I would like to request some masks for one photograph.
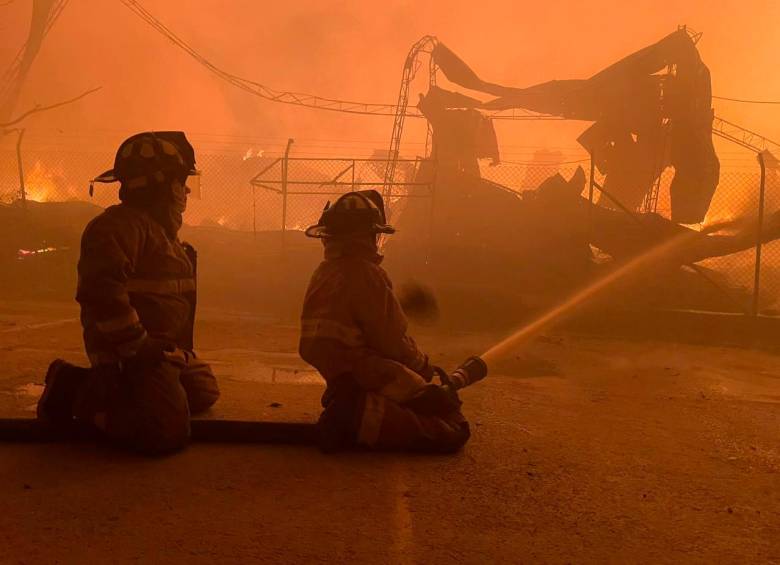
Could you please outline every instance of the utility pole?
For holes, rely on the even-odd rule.
[[[24,127],[19,129],[17,129],[18,133],[18,137],[16,147],[19,178],[20,185],[19,190],[19,197],[25,209],[27,205],[26,192],[23,163],[21,148],[25,131]]]
[[[291,146],[294,142],[294,138],[288,138],[287,145],[285,151],[282,170],[282,217],[281,234],[282,252],[284,255],[286,248],[286,235],[288,188],[288,173],[289,155]]]
[[[764,152],[758,152],[757,157],[760,167],[760,177],[758,211],[757,226],[757,234],[755,248],[755,260],[754,281],[752,311],[753,317],[758,316],[760,307],[760,286],[761,270],[764,214],[765,200],[766,168],[764,156]]]

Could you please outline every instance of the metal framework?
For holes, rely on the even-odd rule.
[[[401,83],[393,126],[387,164],[385,169],[383,194],[388,196],[394,181],[395,173],[399,156],[404,124],[408,105],[411,82],[416,76],[421,64],[419,58],[420,54],[425,53],[431,54],[438,41],[434,36],[424,36],[413,45],[408,54],[403,67]],[[432,62],[429,66],[429,81],[435,81],[435,66]]]
[[[379,189],[388,187],[380,178],[390,159],[354,158],[317,158],[289,157],[289,145],[284,157],[274,159],[250,180],[253,196],[253,232],[256,232],[256,192],[258,188],[278,194],[282,197],[281,231],[283,238],[286,231],[288,203],[289,196],[339,196],[349,191],[372,188]],[[432,198],[434,193],[435,172],[427,182],[421,182],[414,180],[394,181],[385,195],[389,198]],[[304,177],[290,176],[290,163],[311,164],[328,164],[335,168],[337,172],[327,180],[313,179],[311,173],[314,167],[303,167],[310,172]],[[364,181],[355,174],[360,166],[371,168],[376,173],[377,181]],[[418,169],[422,159],[395,159],[396,166],[404,164]],[[423,189],[410,192],[410,188]],[[291,190],[290,186],[297,187]]]
[[[756,153],[761,153],[765,151],[771,151],[780,154],[780,143],[771,140],[759,134],[716,116],[714,119],[712,129],[713,134],[727,140]]]
[[[392,196],[391,187],[397,185],[395,179],[405,118],[423,118],[416,108],[409,108],[409,93],[411,84],[421,65],[419,58],[422,53],[430,54],[438,40],[433,36],[425,36],[416,42],[409,51],[403,68],[398,100],[395,105],[370,103],[334,99],[298,92],[277,90],[251,80],[226,72],[209,61],[146,10],[137,0],[119,0],[127,7],[153,28],[219,78],[253,95],[275,102],[311,108],[355,114],[393,117],[393,128],[382,186],[385,196]],[[765,171],[764,155],[771,149],[777,152],[780,144],[752,131],[715,116],[712,127],[713,134],[756,153],[761,167],[759,224],[763,218],[764,183]],[[287,185],[288,181],[289,145],[285,157],[273,162],[250,181],[253,191],[258,187],[282,193],[285,202],[282,216],[286,216]],[[498,120],[555,120],[566,119],[560,116],[546,115],[522,109],[510,109],[486,114],[491,118]],[[327,184],[336,187],[342,186],[377,185],[377,183],[363,183],[354,181],[355,163],[364,160],[353,159],[349,165]],[[660,170],[658,178],[643,202],[643,210],[655,212],[660,186]],[[761,242],[761,231],[759,227],[756,246],[757,262],[756,268],[753,313],[757,313]],[[276,165],[282,163],[281,181],[262,178]],[[435,84],[437,68],[431,56],[429,63],[429,84]],[[603,187],[597,184],[591,174],[589,193],[592,202],[593,189],[597,188],[604,194]],[[695,44],[699,41],[701,34],[683,26]],[[298,185],[323,184],[309,181],[292,181]],[[426,142],[426,155],[428,151],[431,134],[429,126]],[[351,171],[352,175],[350,183],[341,179]],[[282,228],[284,232],[286,218],[282,217]],[[273,188],[276,182],[280,183],[281,189]],[[68,0],[60,0],[59,4],[64,5]],[[673,73],[674,69],[670,67],[668,72]]]
[[[656,156],[653,173],[654,179],[652,186],[645,196],[642,203],[642,211],[655,213],[657,209],[662,176],[665,169],[664,160],[663,149]],[[664,138],[664,146],[668,142],[670,133],[669,130],[669,125],[666,120],[663,126],[664,130],[663,134]]]
[[[409,77],[413,77],[419,65],[415,60],[420,52],[429,52],[437,39],[432,36],[425,36],[412,47],[405,63],[399,100],[397,104],[381,104],[335,99],[299,92],[278,90],[222,70],[200,54],[142,6],[137,0],[119,0],[127,7],[153,28],[221,79],[252,94],[271,101],[324,110],[366,115],[391,116],[395,118],[393,140],[397,138],[396,129],[402,129],[404,117],[423,118],[422,114],[414,108],[408,108],[408,95]],[[717,117],[713,126],[713,133],[752,150],[763,150],[771,147],[780,148],[779,144],[764,137]],[[493,119],[502,120],[562,120],[562,117],[537,113],[522,109],[511,109],[486,114]],[[686,28],[696,43],[702,34]],[[435,64],[431,64],[430,73],[433,77],[436,71]]]
[[[356,165],[374,163],[379,166],[387,165],[388,159],[356,158],[318,158],[292,157],[286,156],[275,159],[254,176],[250,181],[251,186],[282,194],[284,184],[290,185],[316,187],[321,188],[333,186],[333,190],[287,190],[288,195],[341,195],[345,193],[345,189],[353,190],[362,187],[375,187],[384,185],[381,180],[365,182],[355,177]],[[346,166],[330,179],[325,181],[306,179],[290,178],[288,172],[290,162],[309,163],[320,163],[345,164]],[[432,187],[432,182],[400,181],[394,181],[394,187]],[[419,166],[421,159],[396,159],[396,163]],[[398,193],[389,195],[394,197],[399,196],[407,197],[411,195]]]

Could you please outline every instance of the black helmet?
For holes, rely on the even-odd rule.
[[[96,177],[92,182],[104,183],[121,182],[123,190],[130,191],[152,187],[181,176],[193,176],[197,178],[199,173],[195,168],[195,159],[194,150],[182,131],[159,131],[157,132],[145,132],[134,135],[124,141],[117,150],[113,168]]]
[[[367,234],[390,234],[395,233],[395,229],[386,223],[384,204],[381,195],[375,190],[362,190],[364,191],[349,192],[338,198],[333,204],[327,203],[317,224],[306,229],[305,233],[308,237],[321,238]]]

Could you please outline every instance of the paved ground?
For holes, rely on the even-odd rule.
[[[145,459],[90,445],[0,445],[0,563],[163,562],[230,562],[527,563],[656,563],[661,562],[780,563],[780,372],[775,355],[748,350],[546,335],[526,353],[497,365],[489,379],[464,392],[465,412],[473,424],[473,438],[462,453],[449,457],[361,454],[325,456],[313,449],[281,446],[194,445],[184,453],[163,459]],[[315,419],[321,386],[294,354],[297,328],[268,320],[205,310],[199,328],[200,351],[215,364],[225,394],[213,416],[309,421]],[[82,360],[75,308],[69,305],[0,304],[0,416],[29,416],[47,360],[55,356]],[[451,368],[469,354],[482,352],[498,335],[442,334],[424,333],[420,340],[438,361]]]

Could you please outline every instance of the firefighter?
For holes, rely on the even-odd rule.
[[[407,320],[393,291],[390,279],[380,265],[382,258],[378,250],[379,234],[392,234],[396,230],[387,224],[381,195],[373,190],[347,193],[325,208],[319,222],[305,230],[308,237],[321,238],[324,246],[324,259],[312,276],[303,305],[299,351],[302,358],[318,370],[328,385],[322,399],[323,411],[318,422],[322,450],[331,451],[359,446],[377,450],[405,450],[435,452],[457,451],[469,439],[469,426],[460,411],[460,402],[454,392],[432,383],[435,369],[407,332]]]
[[[119,146],[113,168],[92,181],[103,183],[120,182],[119,204],[108,208],[88,224],[82,236],[76,300],[80,304],[85,348],[92,367],[77,367],[59,359],[54,361],[47,372],[45,389],[38,405],[38,418],[54,426],[67,426],[74,420],[92,424],[112,440],[149,453],[164,453],[184,447],[190,437],[189,414],[204,411],[215,403],[219,395],[217,382],[209,366],[198,358],[193,351],[193,330],[196,300],[196,256],[193,248],[177,238],[191,185],[197,180],[194,150],[182,132],[146,132],[132,136]]]

